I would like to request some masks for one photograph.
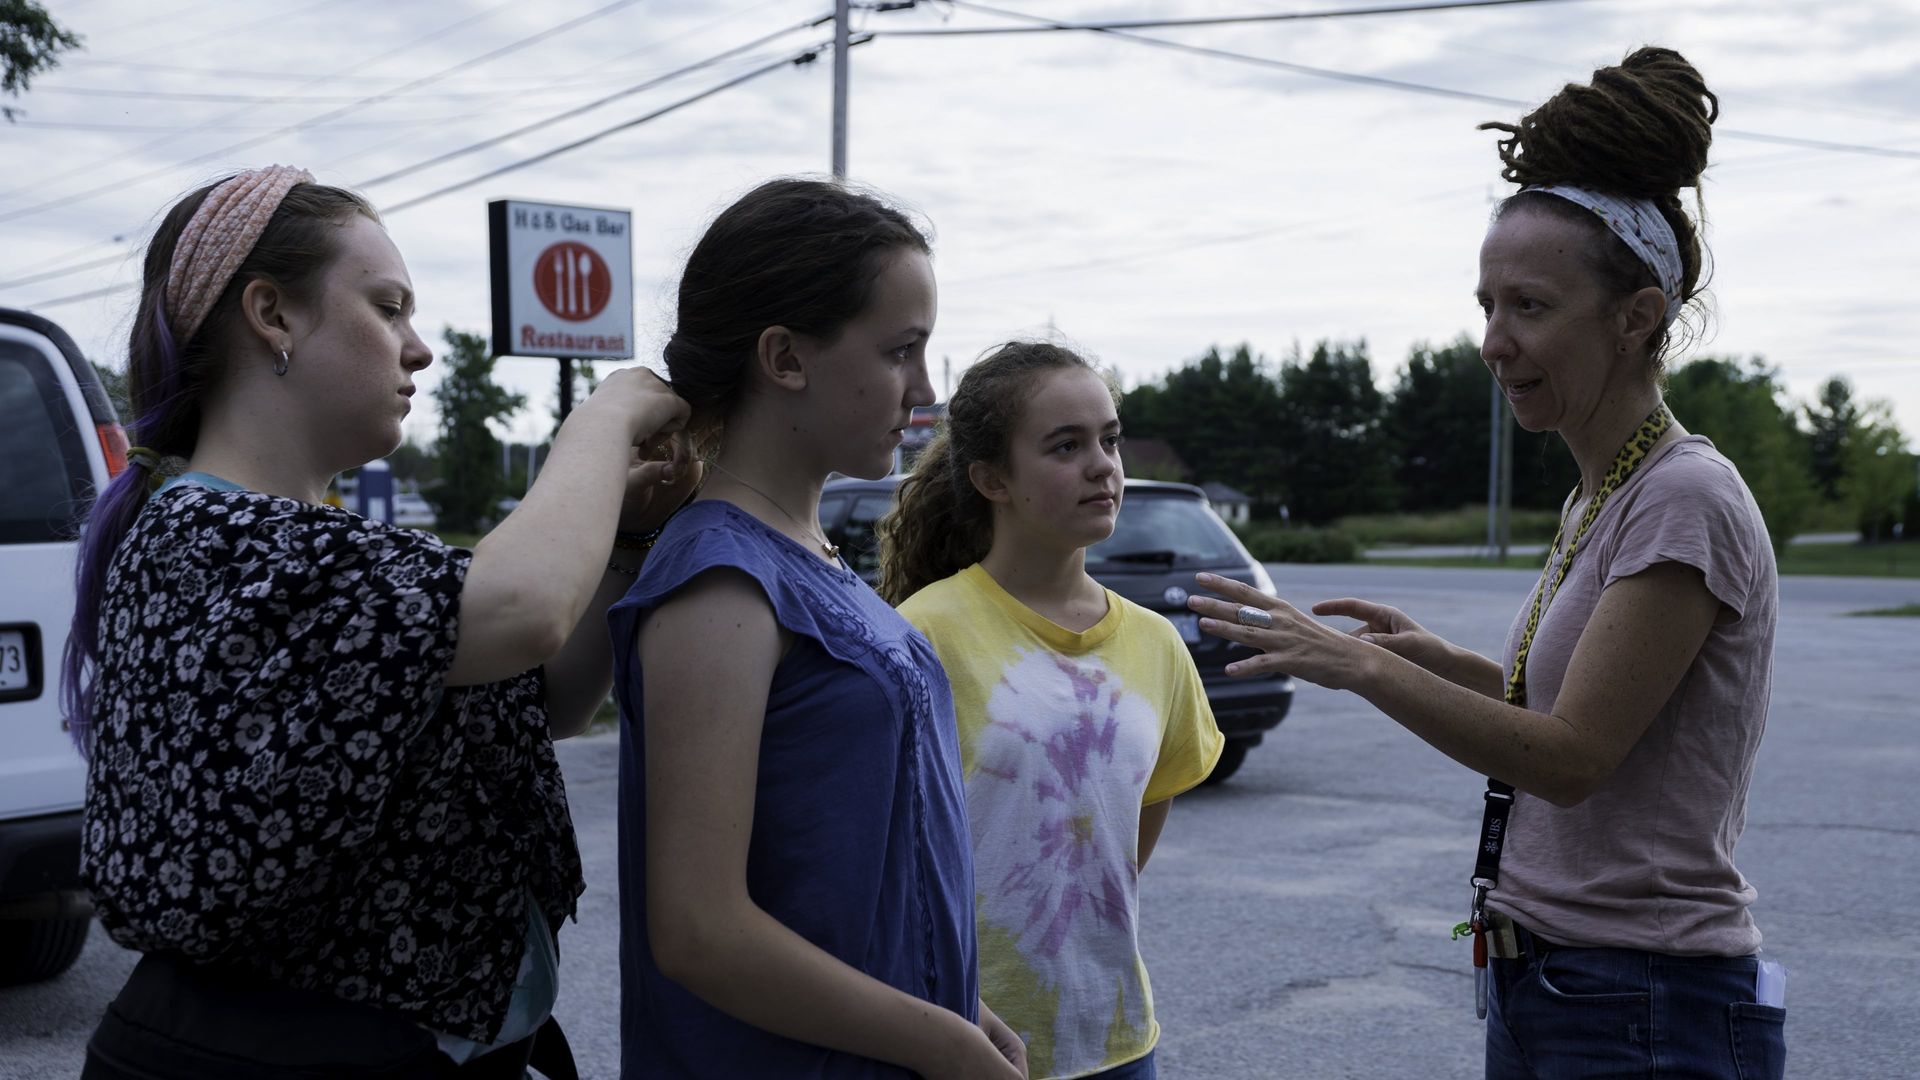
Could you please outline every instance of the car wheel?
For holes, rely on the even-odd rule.
[[[1209,785],[1215,785],[1223,782],[1234,774],[1243,763],[1249,750],[1253,744],[1239,740],[1226,740],[1219,758],[1213,770],[1202,783]]]
[[[83,950],[92,922],[91,917],[73,918],[19,919],[0,920],[0,986],[42,981],[61,974],[75,962]]]

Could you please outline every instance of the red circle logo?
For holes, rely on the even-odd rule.
[[[571,321],[584,321],[599,315],[606,307],[612,295],[613,281],[609,266],[592,247],[575,241],[562,241],[549,246],[536,259],[533,277],[536,294],[544,307],[555,316]]]

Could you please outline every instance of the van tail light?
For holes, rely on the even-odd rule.
[[[106,460],[110,477],[116,477],[128,467],[127,455],[130,445],[123,428],[117,423],[103,423],[96,425],[97,436]]]

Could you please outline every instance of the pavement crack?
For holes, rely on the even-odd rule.
[[[1392,965],[1399,968],[1425,971],[1437,973],[1453,977],[1466,978],[1470,977],[1470,973],[1454,966],[1430,964],[1404,961],[1391,961]]]
[[[1920,829],[1885,826],[1839,823],[1823,823],[1749,822],[1746,829],[1791,829],[1856,831],[1912,837],[1920,837]]]

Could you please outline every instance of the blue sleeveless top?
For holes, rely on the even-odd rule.
[[[931,644],[851,571],[830,565],[731,503],[706,499],[676,514],[654,546],[636,583],[609,612],[620,717],[619,848],[622,1070],[626,1077],[908,1078],[906,1069],[778,1036],[726,1015],[660,974],[649,946],[646,909],[644,675],[636,655],[637,633],[645,614],[708,569],[735,568],[757,581],[793,643],[773,674],[761,744],[746,881],[754,902],[780,922],[847,965],[907,993],[976,1020],[978,986],[970,844],[951,691]],[[723,660],[717,659],[709,678],[726,678]]]

